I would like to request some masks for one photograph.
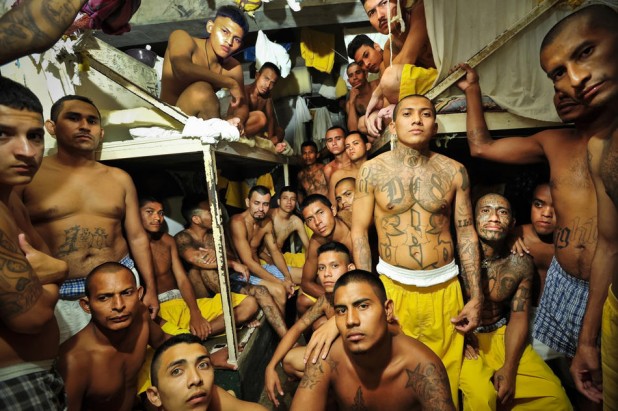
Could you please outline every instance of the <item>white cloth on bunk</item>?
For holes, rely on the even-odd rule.
[[[297,96],[296,101],[293,120],[295,125],[294,130],[293,145],[294,152],[300,154],[301,152],[301,146],[306,140],[306,134],[305,127],[304,123],[310,121],[312,118],[308,108],[304,99],[302,96]]]
[[[325,107],[321,107],[316,109],[314,113],[313,129],[313,133],[312,137],[314,142],[317,144],[319,149],[320,149],[325,145],[324,142],[326,131],[333,125],[330,114],[329,110]]]
[[[217,118],[213,118],[206,120],[192,116],[187,119],[182,132],[182,137],[187,138],[200,138],[202,143],[213,144],[221,140],[234,141],[238,141],[240,137],[239,129],[227,121]]]

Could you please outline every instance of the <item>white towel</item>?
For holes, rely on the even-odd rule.
[[[187,121],[182,132],[182,136],[186,138],[200,138],[203,143],[214,144],[221,140],[234,141],[238,141],[240,136],[238,128],[233,125],[229,122],[218,118],[214,118],[206,120],[192,116]]]
[[[255,46],[256,62],[256,68],[258,71],[265,62],[270,62],[278,66],[281,72],[281,77],[285,78],[289,75],[291,68],[291,60],[285,48],[281,45],[270,41],[266,35],[260,30],[258,34]]]

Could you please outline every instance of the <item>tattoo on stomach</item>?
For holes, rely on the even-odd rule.
[[[75,252],[93,248],[96,249],[102,249],[108,247],[107,239],[109,235],[106,230],[100,227],[95,227],[94,229],[84,228],[78,225],[75,225],[65,230],[65,241],[58,248],[56,255],[58,257],[63,257]]]

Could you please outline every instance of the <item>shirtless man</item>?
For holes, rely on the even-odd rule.
[[[534,410],[572,410],[569,400],[558,379],[528,342],[528,322],[534,273],[534,263],[529,256],[509,253],[506,240],[515,222],[510,204],[506,198],[497,194],[487,194],[479,199],[476,206],[475,222],[482,250],[482,280],[485,298],[482,311],[481,324],[474,332],[467,335],[467,348],[460,378],[460,386],[465,410],[496,409],[507,403],[509,407]]]
[[[537,307],[543,290],[548,270],[554,255],[553,235],[556,225],[556,220],[550,186],[547,182],[537,185],[533,193],[530,216],[531,223],[517,226],[513,230],[512,240],[521,240],[522,246],[525,250],[533,259],[536,270],[536,274],[533,282],[531,303],[533,307]]]
[[[266,61],[256,73],[255,81],[251,84],[245,86],[245,92],[248,97],[249,111],[249,117],[246,124],[245,131],[248,136],[252,136],[258,134],[265,129],[269,138],[279,153],[285,148],[285,144],[281,145],[284,138],[284,130],[278,125],[271,96],[271,92],[280,77],[281,73],[279,67],[272,63]]]
[[[31,183],[21,188],[21,196],[29,212],[33,225],[50,247],[52,255],[67,262],[69,267],[69,276],[60,289],[60,297],[56,309],[56,315],[61,331],[61,343],[85,327],[90,318],[79,306],[78,299],[85,295],[85,278],[92,269],[104,262],[119,261],[130,268],[136,266],[145,284],[144,304],[150,309],[152,319],[156,316],[158,309],[157,293],[148,239],[140,220],[136,191],[130,176],[122,170],[104,165],[95,160],[95,154],[104,134],[98,109],[87,97],[69,95],[58,100],[51,108],[51,118],[45,122],[46,129],[57,140],[57,152],[44,158],[40,170]],[[129,250],[135,262],[129,256]]]
[[[230,228],[234,248],[238,254],[242,263],[247,266],[251,274],[249,281],[252,284],[264,285],[273,296],[281,312],[285,314],[285,297],[289,298],[295,293],[294,285],[300,283],[300,278],[293,279],[291,276],[282,254],[276,242],[272,220],[268,217],[271,195],[268,188],[259,185],[251,188],[246,199],[247,208],[244,212],[234,215],[230,221]],[[262,246],[266,248],[275,264],[261,264],[258,255],[259,250]]]
[[[301,206],[301,210],[305,223],[313,232],[306,253],[306,261],[302,271],[301,291],[297,299],[297,310],[300,315],[304,314],[310,306],[314,304],[318,298],[324,294],[324,288],[317,282],[318,256],[317,251],[321,245],[330,242],[339,242],[345,245],[348,249],[352,249],[352,239],[350,229],[342,220],[337,217],[337,210],[326,197],[318,194],[314,194],[306,198]]]
[[[189,277],[198,298],[208,297],[212,293],[221,293],[220,289],[212,228],[212,218],[209,200],[197,197],[187,196],[183,199],[182,208],[182,213],[189,227],[175,236],[175,240],[179,256],[190,266]],[[233,247],[226,245],[227,261],[230,277],[231,292],[245,294],[255,298],[259,307],[263,310],[264,315],[277,334],[281,337],[287,332],[284,317],[267,288],[261,285],[253,285],[247,282],[249,271],[247,267],[239,262],[237,257],[233,252]],[[284,289],[281,298],[285,299]],[[226,236],[226,243],[230,237]]]
[[[242,131],[249,115],[244,86],[242,66],[232,55],[241,47],[243,39],[250,28],[242,11],[234,6],[222,6],[217,11],[214,20],[207,20],[206,30],[209,35],[206,39],[193,37],[184,30],[175,30],[170,35],[164,58],[162,77],[161,101],[177,106],[189,116],[195,116],[203,119],[220,118],[220,107],[219,100],[215,93],[222,88],[229,89],[232,99],[228,113],[228,120]]]
[[[327,130],[325,137],[326,147],[329,153],[335,157],[332,161],[325,165],[323,170],[327,183],[327,188],[330,181],[330,178],[334,172],[342,168],[350,167],[350,161],[345,150],[345,130],[339,126],[333,126]]]
[[[138,374],[145,359],[147,345],[157,348],[168,336],[150,319],[147,308],[139,302],[143,289],[137,285],[133,273],[120,263],[108,262],[94,268],[86,280],[86,296],[79,300],[80,306],[93,317],[87,326],[63,344],[60,350],[58,368],[65,382],[68,401],[68,410],[131,410],[136,399]]]
[[[348,95],[348,99],[346,103],[347,125],[347,130],[359,130],[359,117],[364,115],[373,91],[379,85],[379,80],[367,81],[367,71],[362,68],[358,63],[353,62],[348,65],[346,71],[351,88]]]
[[[265,389],[276,408],[280,405],[276,394],[283,395],[281,384],[275,368],[280,362],[283,369],[287,375],[302,378],[305,366],[303,359],[305,347],[295,346],[302,333],[310,327],[317,328],[322,324],[324,320],[332,317],[334,313],[332,295],[335,283],[343,274],[355,268],[351,260],[350,252],[346,246],[337,242],[330,242],[318,247],[318,276],[321,284],[326,292],[317,301],[292,327],[280,341],[265,371]]]
[[[595,5],[578,10],[554,26],[544,41],[541,56],[544,68],[553,82],[555,89],[575,99],[594,113],[584,130],[589,138],[587,147],[589,169],[595,186],[598,211],[598,244],[591,263],[590,290],[577,347],[577,351],[571,366],[571,373],[578,389],[594,402],[603,399],[605,409],[618,409],[618,393],[615,388],[618,383],[618,352],[616,348],[617,310],[616,297],[618,289],[618,200],[616,163],[618,134],[618,109],[618,34],[616,30],[618,15],[616,9],[607,6]],[[602,325],[602,380],[600,373],[598,338]]]
[[[196,298],[192,285],[183,266],[173,237],[161,230],[164,216],[163,203],[153,198],[143,197],[140,201],[140,211],[142,223],[148,235],[150,247],[153,256],[160,308],[159,316],[176,327],[189,331],[204,340],[210,335],[218,335],[225,332],[225,324],[223,318],[223,311],[221,295],[217,294],[211,298]],[[232,302],[235,319],[237,324],[241,325],[254,317],[258,308],[257,304],[254,298],[243,295],[232,293]]]
[[[308,249],[309,239],[302,220],[294,213],[296,209],[297,202],[295,190],[290,186],[284,186],[279,193],[279,197],[277,201],[279,207],[270,209],[268,214],[272,220],[274,229],[276,243],[279,250],[283,250],[284,245],[288,238],[295,233],[300,239],[304,249]],[[283,254],[286,263],[290,268],[290,273],[298,271],[298,274],[292,274],[293,277],[302,275],[301,270],[305,262],[305,253],[297,253],[291,252]],[[272,257],[268,254],[266,249],[262,249],[260,258],[270,264],[273,264]]]
[[[335,198],[337,206],[337,212],[339,217],[348,227],[352,227],[352,207],[354,198],[356,179],[352,177],[347,177],[339,180],[335,186]]]
[[[302,189],[303,198],[312,194],[317,194],[328,195],[328,184],[324,172],[324,165],[317,161],[318,151],[316,143],[312,141],[304,141],[301,146],[301,155],[304,166],[302,170],[298,174],[297,179],[299,184]]]
[[[465,93],[467,101],[467,132],[471,155],[489,160],[520,164],[527,164],[548,161],[550,169],[550,187],[556,215],[556,228],[554,236],[555,255],[548,270],[545,287],[536,315],[533,336],[553,349],[569,357],[575,356],[578,335],[588,296],[588,284],[593,253],[596,246],[597,230],[597,213],[594,186],[588,170],[586,148],[590,135],[591,109],[577,102],[560,90],[556,90],[554,101],[558,114],[564,122],[574,122],[575,129],[544,130],[529,137],[512,137],[495,140],[491,138],[484,119],[481,101],[481,93],[476,72],[467,65],[461,65],[467,72],[466,77],[457,84]],[[548,68],[550,44],[546,44],[541,50],[541,65],[550,77],[554,75]],[[568,309],[563,304],[563,295],[570,295],[570,303]]]
[[[308,363],[291,405],[290,410],[325,410],[328,398],[333,396],[340,409],[385,410],[416,410],[421,409],[444,410],[455,410],[451,396],[446,371],[440,360],[430,349],[420,342],[401,333],[391,333],[388,324],[394,322],[395,314],[392,300],[388,300],[383,285],[376,275],[360,270],[353,270],[341,276],[334,287],[334,310],[337,327],[341,335],[335,342],[327,358],[315,363]]]
[[[368,152],[371,148],[371,144],[365,135],[357,131],[351,131],[345,138],[344,143],[345,151],[350,161],[349,166],[343,167],[333,172],[329,181],[329,199],[334,203],[336,202],[335,195],[335,186],[340,180],[349,177],[356,178],[361,167],[367,159]]]
[[[26,238],[39,249],[48,252],[47,248],[30,223],[25,208],[13,191],[14,186],[29,183],[39,167],[43,156],[44,144],[43,111],[40,101],[30,90],[14,81],[0,77],[0,237],[1,262],[0,277],[0,393],[0,409],[27,410],[41,408],[52,410],[62,410],[66,404],[62,379],[53,366],[58,350],[58,328],[54,315],[54,307],[58,299],[59,284],[67,277],[67,264],[52,258],[33,248],[26,242]],[[41,389],[33,391],[35,385]]]
[[[155,352],[150,370],[152,385],[147,391],[148,399],[154,406],[163,411],[178,411],[183,410],[206,411],[258,411],[267,410],[263,406],[238,399],[220,387],[214,384],[214,370],[209,353],[198,338],[190,334],[183,334],[173,337],[162,344]]]
[[[376,269],[394,303],[395,312],[404,333],[425,342],[442,360],[448,372],[452,396],[456,403],[459,375],[463,353],[464,333],[471,331],[478,325],[483,297],[480,287],[478,239],[473,225],[473,214],[469,196],[469,181],[466,169],[460,163],[429,150],[430,141],[437,132],[435,108],[432,102],[423,96],[413,95],[401,100],[397,105],[390,128],[392,133],[397,135],[398,142],[395,148],[368,161],[362,166],[357,179],[353,210],[352,237],[354,241],[353,255],[355,264],[363,269],[372,270],[372,264],[368,236],[368,228],[374,221],[378,236],[379,260]],[[465,307],[458,277],[459,269],[455,261],[455,245],[449,229],[453,216],[464,281],[470,298]]]

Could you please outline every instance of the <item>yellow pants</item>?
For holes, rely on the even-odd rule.
[[[287,252],[283,254],[286,264],[290,267],[301,268],[304,266],[305,262],[305,254],[303,253],[293,253]]]
[[[603,381],[603,392],[604,410],[609,411],[613,411],[618,410],[618,350],[617,346],[618,336],[618,300],[610,287],[607,298],[604,305],[602,324],[602,335],[601,350]]]
[[[479,342],[479,355],[477,359],[473,360],[464,359],[460,377],[460,388],[463,394],[463,401],[464,411],[497,410],[497,393],[491,380],[495,371],[501,368],[505,361],[505,331],[507,326],[503,326],[493,332],[476,334]],[[525,348],[520,360],[516,376],[514,400],[508,409],[517,410],[548,410],[557,411],[572,410],[572,406],[559,380],[532,347],[529,343]]]
[[[395,315],[399,322],[403,331],[407,335],[417,339],[429,347],[442,361],[447,371],[454,403],[457,407],[459,378],[463,358],[464,336],[456,330],[450,319],[458,315],[463,307],[463,299],[460,285],[456,277],[442,284],[429,287],[419,287],[402,284],[392,280],[384,275],[379,276],[385,287],[388,298],[394,301]]]
[[[401,75],[399,96],[399,100],[411,94],[425,94],[433,85],[438,73],[435,68],[429,68],[429,69],[420,67],[410,64],[405,64]]]

